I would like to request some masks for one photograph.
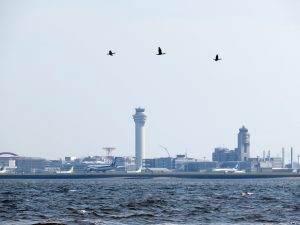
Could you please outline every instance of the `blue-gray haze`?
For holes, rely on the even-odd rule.
[[[294,146],[296,154],[300,153],[300,109],[299,105],[300,87],[300,69],[299,64],[300,44],[300,2],[295,0],[267,1],[254,0],[248,1],[207,1],[189,0],[143,1],[139,0],[117,1],[22,1],[0,0],[0,151],[11,151],[22,155],[55,158],[71,155],[79,156],[103,154],[101,147],[112,146],[117,148],[115,155],[134,155],[134,125],[132,117],[135,107],[144,106],[148,117],[146,124],[147,134],[146,157],[166,156],[166,152],[158,145],[165,145],[172,155],[186,152],[192,157],[209,159],[214,147],[225,146],[231,149],[236,147],[238,128],[245,124],[251,135],[251,154],[254,158],[265,150],[271,150],[274,156],[279,155],[282,147]],[[155,56],[159,45],[167,55]],[[212,61],[217,53],[223,59],[218,62]],[[118,53],[112,57],[106,55],[110,49]]]

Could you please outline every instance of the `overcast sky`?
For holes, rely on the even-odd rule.
[[[188,0],[110,1],[24,1],[0,0],[0,152],[9,151],[26,156],[35,156],[53,159],[70,155],[78,157],[103,154],[102,147],[109,146],[116,147],[115,155],[134,155],[134,123],[132,117],[137,106],[145,107],[147,116],[146,127],[146,157],[168,156],[159,145],[166,146],[172,156],[187,152],[190,157],[211,159],[211,154],[215,147],[222,146],[234,149],[237,145],[237,131],[243,124],[249,129],[251,156],[262,155],[263,150],[270,150],[273,156],[281,156],[281,147],[294,147],[296,155],[300,153],[300,1],[283,0],[279,1],[254,0],[244,1],[221,0],[193,1]],[[158,45],[168,54],[161,56],[155,56]],[[212,60],[217,52],[222,59],[219,63]],[[116,55],[112,57],[106,55],[109,50],[116,51]]]

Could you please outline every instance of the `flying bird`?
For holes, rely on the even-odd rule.
[[[158,54],[155,55],[162,55],[167,53],[163,53],[160,47],[158,47]]]
[[[217,54],[214,60],[217,61],[218,61],[223,59],[219,58],[218,54]]]
[[[113,56],[113,55],[117,53],[113,52],[112,53],[111,49],[107,55]]]

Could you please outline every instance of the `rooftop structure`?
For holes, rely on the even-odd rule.
[[[237,161],[237,155],[236,151],[227,149],[228,148],[219,147],[217,148],[215,148],[215,150],[212,155],[213,162],[214,161]]]

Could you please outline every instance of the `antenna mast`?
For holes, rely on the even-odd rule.
[[[101,148],[106,152],[106,154],[108,158],[114,149],[115,151],[115,148],[113,147],[105,147]]]

